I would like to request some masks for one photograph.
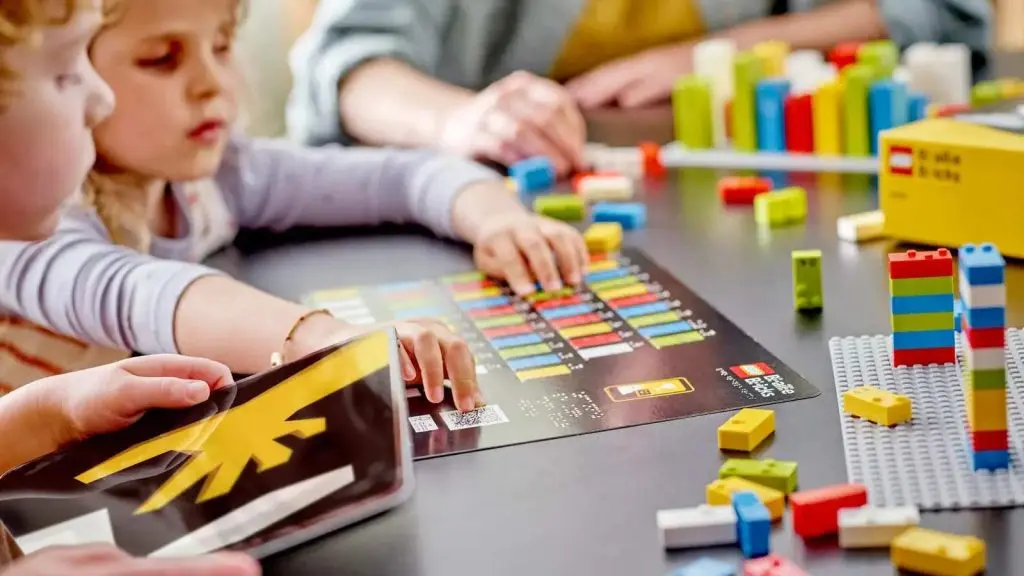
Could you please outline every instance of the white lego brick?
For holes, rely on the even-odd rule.
[[[724,147],[727,143],[725,127],[725,111],[726,103],[733,97],[734,89],[733,63],[737,49],[735,42],[725,39],[714,39],[700,42],[694,46],[693,53],[694,73],[708,79],[710,85],[713,145],[717,147]]]
[[[1005,353],[1003,347],[973,349],[965,337],[962,341],[968,369],[973,370],[994,370],[1006,367]]]
[[[879,210],[844,216],[837,218],[837,235],[839,239],[849,242],[862,242],[882,238],[884,230],[884,213]]]
[[[839,543],[842,548],[881,548],[888,547],[892,541],[904,531],[920,524],[920,514],[917,506],[881,507],[841,508],[838,515]]]
[[[624,176],[614,176],[592,175],[580,179],[578,193],[588,201],[598,201],[607,200],[618,201],[627,200],[633,197],[634,193],[633,180]]]
[[[964,44],[948,44],[921,43],[910,46],[904,53],[903,63],[907,71],[908,87],[912,90],[921,92],[928,96],[930,102],[940,105],[959,104],[968,104],[970,100],[970,92],[972,80],[970,49]]]
[[[597,145],[588,145],[585,149],[585,156],[587,161],[595,170],[604,171],[615,171],[627,175],[639,176],[642,172],[643,166],[643,159],[638,147],[612,147]]]
[[[697,547],[732,544],[737,542],[737,516],[732,506],[716,506],[702,505],[694,508],[663,510],[657,511],[657,522],[663,545],[667,549]]]
[[[971,285],[967,283],[967,279],[965,275],[961,275],[959,284],[961,297],[965,308],[989,308],[1006,307],[1006,290],[1004,284],[992,285]]]

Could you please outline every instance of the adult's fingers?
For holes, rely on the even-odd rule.
[[[546,118],[543,118],[543,125],[548,131],[551,138],[556,141],[567,155],[571,164],[570,169],[581,170],[585,167],[584,147],[586,143],[586,125],[582,114],[572,97],[564,87],[548,79],[541,79],[528,88],[527,94],[530,99],[540,105],[545,112]]]
[[[521,253],[525,255],[534,277],[538,280],[545,291],[554,291],[562,288],[561,278],[550,246],[538,227],[532,226],[521,226],[513,230],[513,237]]]
[[[233,383],[233,379],[230,369],[223,364],[206,359],[172,354],[162,354],[137,357],[125,360],[119,363],[119,367],[132,374],[142,377],[173,377],[188,380],[198,380],[208,383],[211,389],[215,390]]]
[[[618,104],[624,108],[640,108],[667,100],[671,93],[671,85],[666,79],[656,76],[643,78],[623,90],[618,97]]]
[[[492,240],[489,245],[482,249],[481,267],[483,271],[496,278],[503,278],[516,293],[520,295],[529,294],[535,291],[533,278],[516,245],[512,238],[506,234],[502,234]]]
[[[613,62],[598,68],[567,83],[566,88],[582,109],[591,109],[601,107],[615,102],[620,94],[628,87],[636,81],[635,73],[622,62]]]
[[[530,156],[544,155],[550,159],[559,175],[566,173],[571,163],[568,153],[554,140],[550,137],[539,118],[536,110],[521,92],[502,96],[497,105],[488,115],[484,122],[485,129],[506,142],[512,143]]]

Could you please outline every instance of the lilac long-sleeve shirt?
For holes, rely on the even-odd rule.
[[[206,256],[231,241],[237,228],[287,229],[296,226],[343,226],[417,222],[442,236],[453,237],[451,210],[456,195],[470,183],[501,178],[495,172],[469,161],[424,151],[360,148],[302,148],[285,141],[236,138],[230,143],[221,167],[208,188],[216,198],[205,197],[199,211],[189,185],[174,185],[175,200],[183,218],[178,238],[154,238],[149,255],[112,244],[109,234],[93,210],[75,206],[69,209],[54,237],[41,243],[0,242],[0,313],[20,316],[53,330],[98,345],[147,353],[178,352],[173,333],[175,308],[183,292],[196,278],[221,273],[197,263]]]

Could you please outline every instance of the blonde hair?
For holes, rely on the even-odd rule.
[[[24,43],[38,42],[38,32],[42,27],[66,25],[73,17],[81,0],[1,0],[0,5],[0,113],[16,90],[18,75],[17,71],[12,69],[3,57],[3,51]]]

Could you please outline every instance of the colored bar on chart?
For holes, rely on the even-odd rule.
[[[640,282],[638,278],[632,275],[628,275],[618,278],[610,279],[590,284],[589,287],[593,292],[602,291],[623,286],[636,284]]]
[[[564,297],[556,298],[535,303],[534,307],[538,312],[552,308],[580,303],[582,300],[578,294],[572,294],[574,295]]]
[[[516,324],[512,325],[481,329],[481,331],[486,338],[490,339],[523,334],[532,333],[533,331],[529,325],[525,324]]]
[[[499,353],[502,358],[507,360],[522,357],[550,353],[551,349],[549,345],[545,343],[536,344],[512,348],[506,348]]]
[[[536,344],[543,341],[538,334],[530,333],[518,335],[491,339],[490,342],[493,347],[499,350],[507,348]]]
[[[319,291],[313,294],[313,298],[322,305],[326,306],[335,302],[356,299],[360,296],[359,290],[355,288],[345,288],[341,289],[336,289]]]
[[[476,271],[474,272],[469,272],[448,276],[441,279],[441,282],[448,285],[472,282],[480,282],[488,280],[482,272]]]
[[[502,295],[502,289],[498,287],[492,287],[473,291],[461,292],[455,292],[453,298],[458,302],[496,297]]]
[[[569,340],[569,343],[578,350],[590,347],[606,345],[621,342],[621,338],[615,331],[610,333],[581,337]]]
[[[509,297],[504,296],[494,297],[470,301],[458,302],[459,306],[464,310],[473,310],[483,308],[489,308],[509,304],[511,301]]]
[[[374,289],[377,293],[382,294],[403,293],[410,292],[420,292],[427,284],[423,281],[411,281],[407,282],[401,282],[382,285],[375,288]]]
[[[617,261],[608,259],[610,260],[601,260],[590,263],[588,267],[588,274],[596,272],[612,270],[620,267]]]
[[[597,296],[603,300],[612,300],[619,298],[631,296],[635,296],[648,293],[648,289],[646,285],[642,284],[637,284],[629,286],[621,287],[599,292],[596,292]]]
[[[641,335],[648,339],[673,334],[692,331],[692,327],[689,322],[683,321],[672,323],[646,327],[638,330]]]
[[[554,354],[541,355],[511,359],[506,361],[510,368],[516,371],[531,369],[545,366],[549,366],[562,363],[559,356]]]
[[[619,278],[630,275],[630,271],[626,268],[617,268],[596,272],[592,272],[585,277],[585,282],[588,284]]]
[[[650,341],[652,345],[659,349],[677,345],[698,342],[704,340],[704,337],[697,331],[686,332],[652,338]]]
[[[656,294],[645,294],[643,295],[633,296],[610,300],[605,301],[611,308],[616,309],[628,307],[641,304],[656,302],[660,300],[660,296]]]
[[[517,377],[522,381],[557,376],[567,375],[571,373],[571,371],[566,365],[555,365],[546,367],[516,372]]]
[[[570,339],[612,332],[614,330],[609,323],[605,322],[598,323],[568,328],[560,332],[564,338]]]
[[[516,308],[512,305],[505,305],[492,308],[472,310],[468,312],[472,319],[484,318],[513,314],[517,313]]]
[[[592,312],[594,308],[592,304],[576,304],[578,305],[567,306],[559,308],[548,309],[540,312],[543,318],[551,320],[584,314]]]
[[[413,318],[438,318],[444,316],[444,311],[436,307],[425,307],[421,308],[417,308],[397,309],[392,311],[394,318],[398,320],[401,320]]]
[[[549,323],[557,329],[561,329],[580,325],[593,323],[602,321],[602,317],[596,313],[590,313],[582,315],[568,317],[552,320]]]
[[[639,328],[661,324],[670,323],[679,320],[679,313],[674,311],[665,312],[635,317],[628,320],[628,323],[635,328]]]
[[[510,326],[524,323],[525,319],[523,315],[519,314],[514,314],[510,315],[500,316],[495,317],[485,318],[475,321],[477,328],[482,329],[492,328],[506,326]]]
[[[431,299],[417,292],[416,296],[410,298],[389,302],[388,305],[391,309],[420,308],[431,306],[433,303]]]
[[[480,290],[497,286],[497,285],[493,280],[487,279],[475,281],[451,284],[447,287],[454,292],[462,292]]]
[[[627,353],[634,351],[628,343],[622,342],[619,343],[587,348],[579,350],[579,354],[586,360],[590,360],[594,358],[603,357]]]
[[[645,304],[617,309],[618,314],[624,318],[628,319],[634,317],[669,311],[671,308],[667,302],[659,301]]]

